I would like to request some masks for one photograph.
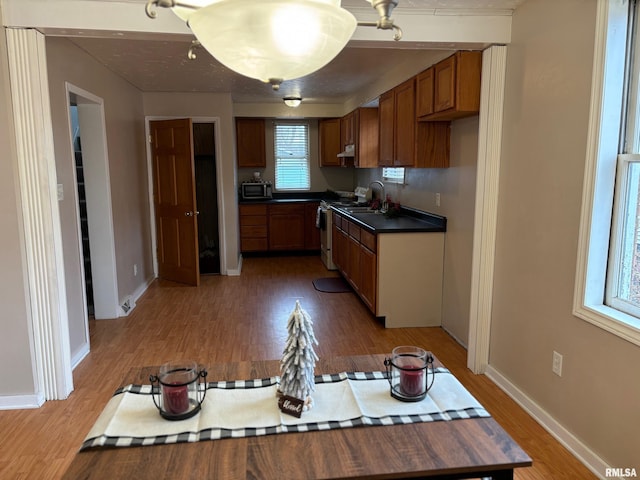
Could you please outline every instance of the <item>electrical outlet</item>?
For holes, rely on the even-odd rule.
[[[554,373],[559,376],[562,376],[562,370],[563,356],[559,353],[555,351],[553,353],[553,358],[552,369],[553,373]]]
[[[134,276],[137,276],[138,270],[137,264],[134,264],[133,267],[133,272]]]
[[[440,193],[435,193],[435,203],[436,207],[439,207],[441,204],[441,198]]]

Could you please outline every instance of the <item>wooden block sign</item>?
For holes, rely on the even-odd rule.
[[[283,395],[278,398],[278,405],[281,411],[286,414],[293,416],[297,418],[300,418],[302,414],[305,401],[295,397]]]

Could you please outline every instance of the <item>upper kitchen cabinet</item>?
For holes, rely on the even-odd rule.
[[[265,134],[265,120],[260,118],[236,118],[237,165],[240,168],[246,167],[251,168],[266,168]]]
[[[459,51],[416,76],[417,84],[417,118],[421,121],[448,121],[478,114],[479,109],[482,56],[482,52],[472,51]]]
[[[321,167],[332,166],[342,166],[342,159],[337,156],[342,150],[341,135],[341,118],[329,118],[319,120],[319,161]]]
[[[445,168],[449,166],[450,138],[450,122],[416,122],[416,77],[404,82],[380,96],[378,108],[379,124],[379,166],[429,168]]]
[[[420,117],[434,113],[434,100],[433,96],[434,88],[434,67],[432,66],[416,76],[416,113],[417,117]]]
[[[380,96],[378,108],[379,126],[379,157],[378,166],[414,167],[415,162],[415,138],[416,133],[415,108],[415,79],[411,78]]]
[[[347,145],[354,145],[355,141],[355,111],[353,111],[342,117],[341,122],[341,145],[342,151],[346,149]]]
[[[362,168],[376,168],[378,165],[378,141],[378,108],[359,108],[353,112],[353,126],[354,136],[353,138],[355,147],[354,154],[354,166]]]

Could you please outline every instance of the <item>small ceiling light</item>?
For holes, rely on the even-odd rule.
[[[293,108],[298,107],[301,103],[302,99],[299,97],[288,96],[283,98],[284,102],[288,107],[292,107]]]
[[[381,19],[377,22],[358,23],[353,15],[341,6],[340,0],[148,0],[145,9],[149,18],[156,18],[155,6],[169,8],[189,26],[197,40],[189,50],[189,58],[195,58],[194,48],[201,46],[225,66],[243,75],[269,83],[276,91],[283,81],[303,77],[325,66],[344,48],[354,32],[357,25],[374,26],[380,29],[397,29],[396,40],[400,38],[400,30],[389,17],[393,9],[397,4],[397,0],[368,0],[379,13]]]

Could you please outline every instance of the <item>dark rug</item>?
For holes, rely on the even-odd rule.
[[[313,280],[313,284],[315,289],[322,292],[334,293],[338,293],[351,292],[352,290],[348,283],[341,277],[328,277],[324,278],[320,278]]]

